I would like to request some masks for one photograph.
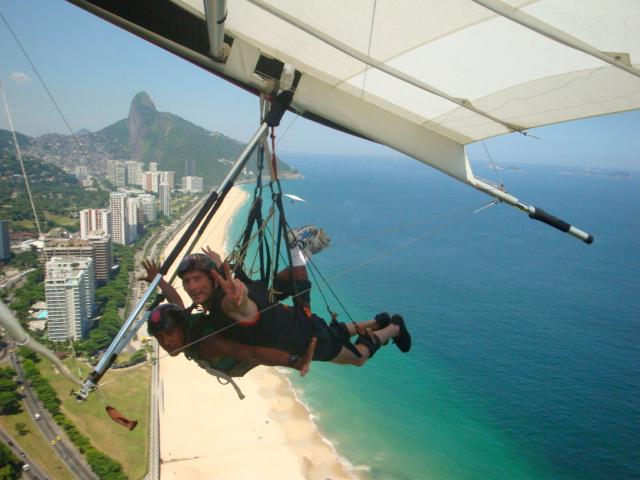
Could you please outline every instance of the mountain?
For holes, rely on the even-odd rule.
[[[196,175],[204,178],[204,185],[207,189],[220,183],[228,171],[230,162],[236,159],[246,144],[217,132],[211,132],[171,113],[159,112],[147,92],[139,92],[132,100],[127,118],[118,121],[96,132],[80,129],[75,138],[71,135],[49,134],[34,138],[21,135],[19,141],[25,153],[53,164],[68,171],[73,171],[76,165],[88,165],[93,174],[106,175],[107,160],[135,160],[143,162],[146,170],[150,162],[158,162],[158,170],[175,171],[176,186],[180,184],[180,180],[185,173],[185,160],[195,160]],[[0,130],[0,149],[9,146],[13,148],[10,132]],[[283,176],[297,174],[287,165],[283,163],[279,166]]]
[[[236,159],[245,144],[216,132],[211,132],[170,113],[158,112],[149,96],[144,92],[139,92],[132,101],[127,122],[130,159],[141,161],[146,165],[150,162],[158,162],[158,170],[171,170],[176,172],[176,180],[184,176],[186,159],[196,160],[196,175],[205,178],[207,185],[211,186],[221,180],[228,169],[226,159]],[[110,134],[124,126],[117,124],[108,128]]]
[[[12,154],[12,155],[16,153],[12,132],[7,130],[0,130],[0,152]],[[27,136],[16,132],[16,136],[20,147],[22,149],[31,145],[33,141],[33,138]]]

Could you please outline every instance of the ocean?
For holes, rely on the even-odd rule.
[[[299,396],[310,409],[320,430],[359,475],[366,479],[427,479],[448,480],[479,479],[640,479],[640,192],[637,171],[630,180],[594,172],[579,176],[572,167],[526,166],[498,171],[511,193],[593,234],[596,242],[589,246],[502,204],[473,213],[491,199],[415,161],[403,158],[288,156],[284,159],[305,175],[303,180],[283,181],[283,191],[302,197],[306,202],[286,202],[287,218],[292,226],[314,224],[323,227],[332,239],[331,246],[312,260],[346,308],[346,314],[321,280],[314,281],[313,310],[328,319],[319,285],[341,321],[368,319],[380,311],[403,314],[412,333],[413,349],[404,355],[391,344],[381,349],[365,367],[357,368],[315,362],[308,377],[289,376]],[[493,171],[478,165],[475,175],[496,179]]]

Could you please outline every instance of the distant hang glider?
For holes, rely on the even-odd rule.
[[[502,134],[570,120],[640,108],[640,19],[640,1],[602,2],[598,0],[540,0],[536,1],[464,0],[344,0],[339,2],[282,0],[163,0],[69,0],[69,1],[251,92],[267,94],[290,87],[295,91],[290,108],[311,120],[384,144],[425,163],[540,220],[590,243],[593,237],[535,207],[523,203],[500,187],[474,177],[463,148],[466,144]]]

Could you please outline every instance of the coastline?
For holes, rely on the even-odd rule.
[[[353,479],[355,475],[346,460],[340,458],[333,445],[321,435],[308,408],[302,403],[293,389],[287,375],[272,367],[258,367],[236,381],[247,398],[239,400],[232,386],[221,384],[196,364],[187,360],[183,355],[172,357],[160,355],[159,361],[160,373],[160,440],[161,474],[162,478],[189,479],[250,479]],[[237,211],[251,196],[246,192],[236,187],[231,190],[215,224],[208,227],[194,251],[200,251],[201,246],[207,245],[217,251],[226,248],[232,219]],[[181,285],[175,284],[178,291],[184,295]],[[169,242],[164,252],[169,250],[174,242]]]

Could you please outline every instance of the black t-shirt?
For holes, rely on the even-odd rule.
[[[220,288],[216,288],[208,304],[209,312],[207,320],[212,323],[216,331],[222,330],[220,334],[229,339],[245,344],[275,348],[294,354],[304,354],[312,335],[311,326],[305,314],[297,307],[292,307],[279,303],[269,303],[267,289],[262,282],[246,282],[249,298],[256,303],[259,313],[255,323],[238,323],[223,313],[221,305],[225,292]]]

